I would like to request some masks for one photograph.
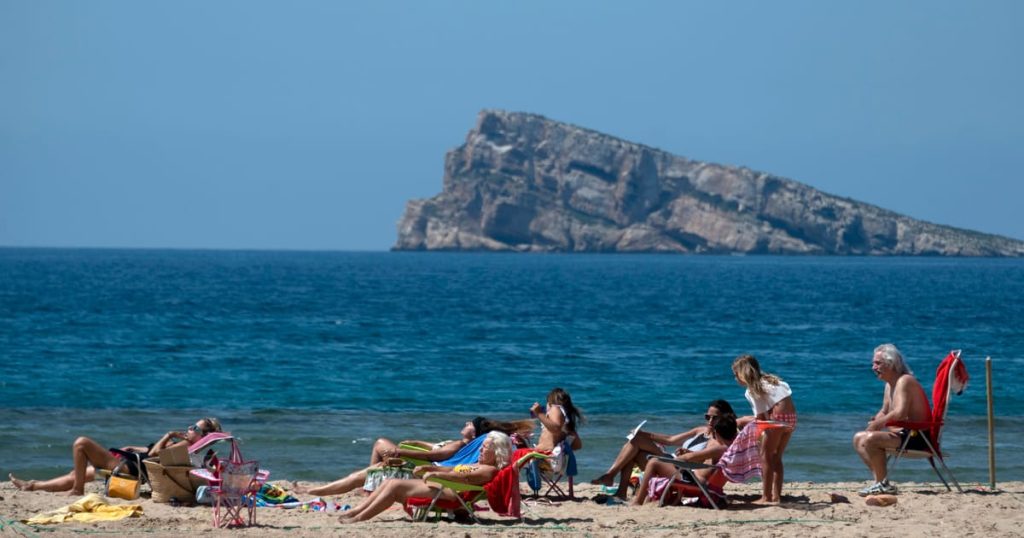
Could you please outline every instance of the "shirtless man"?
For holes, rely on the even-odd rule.
[[[857,432],[853,438],[853,446],[864,462],[872,472],[875,480],[874,484],[858,492],[862,496],[878,494],[896,494],[898,489],[887,480],[886,449],[898,449],[907,435],[911,436],[907,449],[924,447],[924,442],[916,432],[885,426],[888,422],[897,420],[912,421],[931,421],[931,411],[925,391],[906,364],[900,351],[892,344],[882,344],[873,351],[872,368],[878,378],[886,383],[882,407],[868,423],[865,431]]]

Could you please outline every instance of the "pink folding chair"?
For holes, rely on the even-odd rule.
[[[214,497],[213,512],[213,526],[217,528],[237,526],[251,526],[255,524],[255,496],[270,474],[260,470],[257,461],[245,461],[242,457],[236,440],[231,438],[231,453],[229,459],[218,463],[217,470],[209,481],[210,491]]]

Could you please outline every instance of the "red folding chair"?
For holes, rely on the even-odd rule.
[[[961,358],[961,350],[952,350],[937,368],[935,381],[932,390],[932,420],[919,422],[905,421],[891,421],[886,425],[910,429],[922,438],[925,443],[925,449],[908,449],[907,446],[912,436],[908,435],[899,448],[887,450],[889,457],[888,467],[890,474],[901,458],[927,459],[936,474],[950,492],[952,490],[948,482],[952,481],[959,492],[963,492],[957,480],[946,464],[940,441],[946,415],[948,401],[951,394],[961,394],[966,387],[969,376]],[[934,464],[937,458],[943,471]]]

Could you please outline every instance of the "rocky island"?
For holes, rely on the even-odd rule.
[[[430,199],[409,201],[399,224],[395,250],[447,250],[456,251],[716,253],[865,255],[1024,256],[1024,241],[916,220],[875,206],[825,193],[798,182],[745,168],[697,161],[533,114],[484,110],[462,145],[446,154],[442,193]]]

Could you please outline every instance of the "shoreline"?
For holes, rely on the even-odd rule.
[[[900,491],[895,506],[870,507],[855,492],[866,484],[859,482],[787,482],[781,506],[764,506],[751,504],[760,494],[760,482],[745,483],[725,486],[732,502],[727,509],[718,511],[689,507],[657,507],[655,503],[639,507],[599,504],[601,488],[586,483],[575,485],[575,500],[558,499],[550,503],[524,497],[523,521],[501,517],[488,510],[478,513],[483,524],[413,523],[397,505],[368,522],[345,526],[337,522],[338,512],[312,512],[299,509],[257,508],[256,527],[242,530],[248,536],[317,536],[325,534],[372,534],[381,538],[399,538],[414,532],[417,536],[449,536],[455,532],[468,536],[487,536],[511,534],[518,536],[550,536],[585,535],[606,537],[638,534],[657,536],[714,532],[720,536],[740,535],[762,537],[799,533],[803,536],[962,536],[975,532],[987,536],[1018,536],[1024,523],[1024,481],[1000,483],[995,491],[976,483],[962,483],[965,493],[949,492],[939,483],[899,482]],[[201,533],[206,536],[237,535],[238,531],[211,528],[212,509],[208,506],[180,507],[156,503],[145,495],[137,501],[112,500],[112,504],[141,504],[143,516],[104,523],[68,523],[39,527],[50,536],[78,535],[84,532],[117,535],[174,536]],[[0,509],[4,526],[29,532],[34,528],[10,524],[70,504],[79,498],[52,493],[18,491],[8,480],[0,484]],[[327,498],[337,503],[357,505],[364,497],[357,492]],[[100,481],[89,483],[85,493],[102,493]],[[832,492],[844,496],[849,503],[833,502]],[[270,481],[286,487],[285,480]]]

